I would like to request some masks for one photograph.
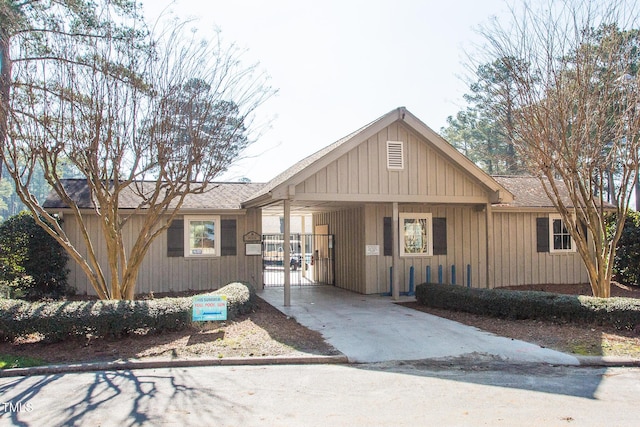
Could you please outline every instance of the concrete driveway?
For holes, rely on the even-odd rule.
[[[390,297],[357,294],[331,286],[311,286],[307,287],[291,287],[291,306],[284,307],[284,288],[267,288],[257,294],[282,312],[294,318],[307,328],[321,332],[325,339],[337,349],[347,356],[350,362],[363,363],[403,360],[422,360],[426,359],[445,360],[460,358],[470,361],[501,361],[515,363],[543,363],[569,365],[579,365],[578,359],[572,356],[525,342],[499,336],[446,319],[397,305]],[[415,298],[404,298],[406,302]]]

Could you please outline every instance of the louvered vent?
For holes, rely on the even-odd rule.
[[[399,170],[404,169],[404,151],[403,149],[404,145],[402,141],[387,141],[387,165],[388,169],[393,170]]]

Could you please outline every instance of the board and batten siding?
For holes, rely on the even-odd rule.
[[[494,250],[490,259],[493,264],[494,277],[492,287],[544,284],[564,284],[585,283],[589,281],[586,269],[580,255],[576,252],[572,253],[552,254],[548,252],[537,252],[536,241],[536,217],[548,217],[547,213],[493,211],[493,238]]]
[[[456,283],[462,285],[467,284],[467,265],[471,265],[470,285],[483,287],[486,282],[486,269],[485,244],[486,228],[485,215],[472,207],[460,206],[439,207],[422,204],[404,204],[399,207],[400,213],[431,213],[433,218],[446,218],[447,250],[446,255],[436,255],[428,257],[399,257],[400,267],[400,292],[409,292],[410,270],[414,266],[414,286],[427,281],[427,265],[431,270],[431,282],[438,282],[438,267],[442,265],[443,283],[451,283],[452,279],[451,266],[456,265]],[[392,204],[369,204],[365,209],[366,245],[378,245],[380,249],[380,256],[365,256],[366,274],[366,294],[390,292],[390,268],[392,264],[392,257],[383,255],[384,225],[384,218],[392,215]],[[365,253],[365,247],[360,252]],[[400,249],[393,247],[394,251]]]
[[[365,293],[366,285],[364,254],[365,229],[363,219],[364,207],[356,207],[356,208],[330,212],[317,213],[313,215],[313,228],[319,225],[328,225],[329,234],[334,235],[334,284],[338,287],[360,293]]]
[[[394,123],[329,163],[297,185],[295,189],[296,198],[303,200],[326,200],[329,194],[333,201],[360,201],[381,202],[394,200],[409,202],[422,198],[422,202],[482,203],[487,197],[486,190],[473,180],[468,173],[453,164],[422,138],[400,123]],[[401,170],[387,170],[387,141],[404,141],[405,168]]]
[[[138,294],[216,289],[234,281],[247,281],[260,288],[262,283],[262,261],[260,256],[245,256],[243,235],[251,230],[261,234],[261,215],[258,209],[249,209],[243,214],[234,215],[220,214],[220,220],[231,219],[236,220],[236,255],[201,259],[178,257],[167,257],[167,239],[166,232],[159,236],[151,245],[140,268],[135,292]],[[87,225],[87,229],[104,272],[108,276],[106,249],[104,244],[94,243],[103,241],[99,222],[97,217],[88,214],[84,219]],[[76,288],[78,294],[96,295],[94,290],[80,266],[75,261],[69,260],[69,283]],[[71,241],[76,244],[81,254],[86,257],[86,248],[82,242],[79,228],[72,216],[65,216],[64,228]],[[132,217],[123,230],[126,247],[130,248],[141,226],[142,218]],[[181,215],[175,219],[182,219]]]
[[[399,212],[431,213],[433,218],[445,218],[447,233],[447,254],[428,257],[399,257],[400,279],[400,293],[409,291],[410,267],[414,266],[414,285],[427,281],[427,265],[431,270],[431,282],[438,283],[438,268],[442,266],[442,280],[446,285],[452,282],[452,265],[456,266],[456,284],[466,286],[469,280],[472,287],[494,287],[558,283],[588,283],[588,277],[582,259],[578,253],[562,254],[538,253],[536,247],[536,218],[548,216],[548,213],[493,211],[493,251],[488,261],[493,269],[493,280],[487,284],[486,229],[485,211],[469,206],[433,206],[426,204],[401,204]],[[392,256],[384,256],[384,218],[392,216],[392,206],[388,203],[375,203],[347,210],[314,215],[314,224],[328,224],[330,233],[335,234],[335,270],[336,286],[365,294],[390,293],[390,268],[392,264]],[[379,256],[366,256],[366,245],[378,246]],[[468,279],[467,264],[471,266],[471,275]]]

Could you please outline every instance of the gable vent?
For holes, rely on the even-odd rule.
[[[393,170],[399,170],[404,169],[404,145],[402,141],[387,141],[387,165],[388,169]]]

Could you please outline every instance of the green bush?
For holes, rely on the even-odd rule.
[[[133,301],[81,301],[31,302],[19,300],[0,300],[0,339],[11,340],[33,334],[41,334],[44,340],[51,342],[90,335],[97,337],[119,337],[138,330],[144,330],[148,333],[183,330],[192,326],[192,297],[167,298]],[[250,284],[232,283],[212,293],[227,295],[228,315],[229,320],[251,311],[255,303],[255,291]]]
[[[586,296],[565,295],[533,291],[517,291],[470,288],[451,285],[421,284],[416,287],[416,299],[421,304],[432,307],[460,311],[506,319],[531,319],[613,326],[620,330],[634,330],[640,327],[640,301],[630,298],[598,298]]]
[[[640,264],[638,261],[640,258],[640,212],[630,211],[624,225],[623,231],[617,245],[616,254],[614,262],[614,272],[616,280],[627,285],[640,285]]]
[[[0,282],[12,289],[11,296],[31,300],[36,300],[46,298],[58,298],[70,293],[67,281],[67,275],[68,271],[66,267],[68,256],[60,244],[35,222],[34,218],[29,213],[23,212],[4,221],[0,226]]]

